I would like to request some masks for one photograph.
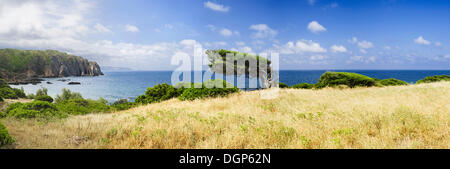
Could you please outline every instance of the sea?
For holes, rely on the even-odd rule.
[[[109,72],[102,72],[106,75],[93,77],[75,77],[53,78],[43,78],[44,81],[40,84],[32,85],[33,84],[23,85],[10,85],[15,88],[23,88],[26,94],[34,93],[41,88],[47,88],[50,96],[54,97],[57,95],[62,93],[62,89],[66,88],[74,92],[81,93],[84,98],[95,99],[103,98],[107,100],[111,103],[121,99],[126,99],[133,100],[138,96],[144,94],[147,88],[159,84],[164,83],[171,84],[172,71],[120,71],[116,72],[113,71]],[[450,75],[450,70],[281,70],[279,73],[279,77],[280,81],[288,85],[292,85],[300,83],[316,83],[320,76],[327,71],[348,72],[352,72],[361,74],[378,79],[394,78],[402,80],[412,84],[413,83],[428,76],[439,75]],[[81,83],[81,85],[68,85],[69,81]],[[229,78],[225,77],[226,80],[230,82]],[[60,81],[63,79],[68,80],[68,81]],[[48,85],[47,82],[53,83]],[[212,76],[213,80],[216,76]]]

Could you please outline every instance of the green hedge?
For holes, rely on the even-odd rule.
[[[408,83],[404,81],[393,78],[389,78],[391,79],[385,79],[377,81],[377,83],[383,86],[395,86],[404,85],[408,85]]]
[[[44,101],[51,103],[54,101],[52,97],[47,95],[42,95],[35,97],[35,100]]]
[[[314,84],[302,83],[298,84],[297,84],[290,87],[290,88],[299,89],[312,89],[314,86]]]
[[[12,138],[8,132],[7,128],[1,123],[0,124],[0,147],[5,145],[9,145],[15,142],[15,139]]]
[[[279,88],[288,88],[289,86],[281,82],[279,82]]]
[[[351,88],[353,88],[359,86],[363,86],[368,87],[376,85],[376,80],[367,76],[355,73],[343,72],[326,72],[320,77],[318,82],[315,86],[316,88],[331,87],[342,85],[345,85]]]
[[[145,104],[159,102],[173,98],[178,96],[179,94],[174,86],[169,85],[165,83],[164,84],[160,84],[153,87],[148,88],[144,95],[138,96],[135,100],[136,103]]]
[[[448,75],[438,75],[434,76],[428,76],[421,80],[419,80],[416,82],[417,84],[424,83],[429,83],[443,81],[450,81],[450,76]]]
[[[60,113],[54,104],[48,102],[42,101],[32,101],[34,102],[26,103],[15,103],[10,105],[6,111],[5,114],[6,117],[23,118],[50,118],[55,117],[59,118],[66,117],[66,114],[62,113]]]
[[[91,113],[104,113],[109,112],[111,111],[111,107],[107,105],[107,102],[101,99],[100,100],[80,99],[69,99],[71,100],[67,100],[57,103],[56,106],[59,112],[74,115],[83,115]]]

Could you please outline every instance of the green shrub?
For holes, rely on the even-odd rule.
[[[42,95],[35,97],[35,100],[44,101],[51,103],[54,101],[52,97],[47,95]]]
[[[69,100],[65,100],[56,104],[57,109],[61,112],[73,115],[84,115],[89,113],[93,113],[110,112],[111,110],[110,105],[109,107],[103,99],[98,100],[82,99],[71,99]]]
[[[39,88],[36,92],[36,94],[30,94],[26,97],[29,99],[35,99],[37,97],[41,96],[48,95],[48,89],[44,88],[40,89]]]
[[[279,88],[288,88],[289,86],[281,82],[279,82]]]
[[[376,81],[372,78],[359,74],[355,73],[343,72],[326,72],[320,77],[318,83],[314,86],[317,88],[329,87],[333,87],[341,85],[345,85],[351,88],[353,88],[357,86],[363,86],[368,87],[376,85]]]
[[[385,79],[377,81],[377,83],[383,86],[393,86],[404,85],[408,85],[408,83],[404,81],[392,78],[388,79]]]
[[[15,139],[12,138],[8,132],[7,128],[1,123],[0,124],[0,147],[5,145],[9,145],[15,142]]]
[[[0,97],[2,97],[6,99],[16,99],[18,98],[15,92],[12,88],[6,87],[2,88],[0,88]]]
[[[0,88],[3,88],[8,87],[9,88],[10,87],[6,81],[4,79],[0,78]]]
[[[428,76],[421,80],[419,80],[416,82],[417,84],[424,83],[429,83],[443,81],[450,81],[450,76],[448,75],[438,75],[434,76]]]
[[[290,88],[299,89],[312,89],[314,86],[314,84],[302,83],[298,84],[297,84],[290,87]]]
[[[180,100],[191,100],[207,98],[212,97],[221,97],[229,95],[229,94],[239,92],[240,90],[231,84],[223,80],[210,80],[203,83],[201,88],[185,88],[183,92],[179,97]]]
[[[135,101],[137,103],[145,104],[159,102],[173,98],[178,96],[179,93],[178,93],[176,88],[172,86],[165,83],[164,84],[160,84],[153,87],[148,88],[145,94],[136,98]]]
[[[0,102],[3,102],[4,100],[1,96],[0,98]]]
[[[131,102],[127,102],[129,101],[126,99],[123,99],[119,100],[115,102],[111,105],[115,110],[127,110],[135,106],[135,103]]]
[[[66,115],[62,113],[58,112],[58,110],[54,104],[48,102],[42,101],[32,101],[34,102],[26,103],[15,103],[10,105],[7,110],[5,115],[8,117],[21,118],[48,118],[57,117],[59,118],[66,117]]]
[[[71,91],[67,89],[63,89],[61,95],[57,95],[55,99],[55,103],[57,103],[73,99],[83,99],[82,95],[80,93],[72,92]]]

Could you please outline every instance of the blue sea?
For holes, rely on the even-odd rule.
[[[172,71],[128,71],[126,72],[104,72],[105,76],[91,77],[76,77],[54,78],[44,78],[43,84],[31,85],[14,85],[11,87],[19,88],[23,88],[27,94],[34,93],[39,89],[44,88],[48,88],[48,94],[53,97],[60,93],[64,87],[74,92],[79,92],[86,98],[93,99],[97,99],[101,97],[111,102],[121,99],[133,99],[140,95],[144,94],[147,88],[162,83],[171,83]],[[450,75],[450,70],[328,70],[330,71],[338,71],[359,73],[371,77],[381,79],[394,78],[402,80],[410,83],[414,83],[418,80],[425,78],[426,76],[441,75],[443,74]],[[316,83],[319,78],[326,70],[281,70],[279,74],[280,76],[280,82],[290,85],[301,83]],[[81,82],[81,85],[68,85],[67,82],[57,81],[61,79],[70,79],[70,81]],[[47,84],[46,81],[53,83],[54,84]]]

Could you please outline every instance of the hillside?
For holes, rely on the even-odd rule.
[[[94,76],[103,75],[99,65],[95,62],[91,62],[84,58],[52,50],[38,51],[40,50],[28,50],[6,49],[0,49],[0,76],[10,82],[20,82],[26,79],[31,78],[61,77],[74,76]]]
[[[260,96],[262,91],[242,92],[223,98],[189,101],[180,101],[176,99],[147,105],[120,112],[104,114],[92,114],[81,116],[73,116],[65,119],[44,123],[40,121],[5,119],[0,120],[8,129],[10,133],[16,140],[16,148],[202,148],[446,148],[450,148],[450,82],[433,83],[403,86],[380,87],[345,89],[326,88],[321,90],[282,89],[278,98],[271,100],[263,100]]]

